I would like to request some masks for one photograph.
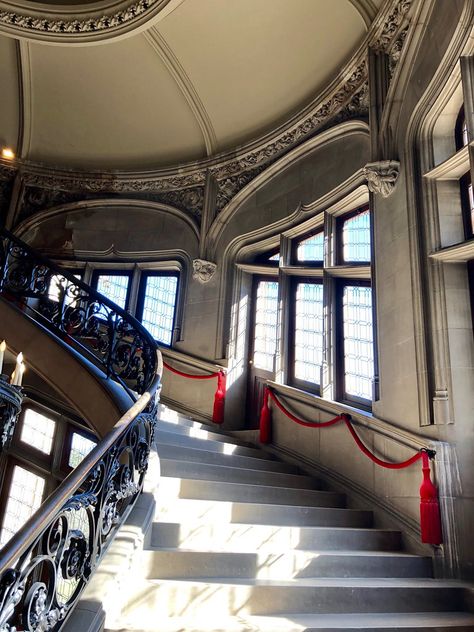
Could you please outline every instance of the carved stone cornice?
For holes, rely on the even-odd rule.
[[[121,1],[110,3],[106,10],[91,9],[87,4],[81,5],[74,5],[70,9],[60,8],[56,5],[41,5],[40,11],[32,2],[24,1],[13,6],[9,2],[0,1],[0,32],[28,39],[51,42],[74,43],[82,43],[107,39],[119,36],[141,27],[162,11],[166,15],[168,4],[175,6],[178,0],[143,0]]]
[[[407,21],[409,12],[413,3],[413,0],[400,0],[394,4],[393,9],[390,11],[385,20],[379,36],[374,39],[370,44],[372,49],[376,51],[389,53],[402,27],[403,29]]]
[[[364,174],[367,180],[367,185],[370,191],[375,194],[379,194],[385,198],[391,195],[395,187],[399,174],[400,163],[398,161],[394,161],[384,160],[386,161],[381,161],[369,163],[364,167]]]
[[[200,259],[193,259],[193,279],[197,280],[199,283],[204,284],[208,283],[214,275],[217,268],[217,265],[214,263],[206,260]]]

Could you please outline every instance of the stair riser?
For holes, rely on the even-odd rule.
[[[157,448],[160,458],[165,459],[170,459],[181,460],[188,463],[205,463],[211,465],[226,465],[230,467],[250,469],[282,473],[297,474],[297,469],[295,466],[272,460],[265,459],[223,454],[218,452],[214,452],[188,447],[163,444],[158,444]]]
[[[320,578],[333,577],[355,578],[368,577],[388,578],[431,577],[431,565],[428,559],[416,557],[405,557],[316,554],[301,552],[282,554],[225,553],[185,551],[149,551],[144,554],[144,568],[148,569],[148,577],[152,579],[169,579],[244,578],[279,580],[316,577]]]
[[[212,465],[205,463],[193,463],[176,460],[172,460],[165,458],[160,458],[162,476],[173,477],[181,477],[189,479],[239,483],[246,483],[252,485],[278,486],[299,489],[317,489],[318,487],[316,480],[306,476],[279,473],[231,467],[224,465]]]
[[[226,454],[232,454],[257,458],[272,460],[271,456],[257,449],[244,447],[218,441],[200,439],[170,432],[165,432],[158,429],[155,433],[155,441],[158,446],[161,444],[169,444],[179,446],[189,447]]]
[[[133,612],[137,627],[141,618],[156,617],[156,612],[163,616],[204,616],[207,612],[210,617],[233,615],[280,615],[294,612],[320,614],[340,613],[429,612],[448,612],[462,609],[460,591],[454,588],[442,588],[435,585],[426,588],[414,587],[406,587],[310,586],[252,586],[230,585],[216,583],[188,584],[181,582],[157,583],[147,584],[128,601]],[[128,614],[128,606],[124,614]]]
[[[182,498],[211,501],[221,501],[247,503],[282,504],[295,506],[322,507],[344,507],[345,503],[344,495],[331,492],[324,492],[316,490],[299,489],[237,483],[229,483],[222,481],[213,481],[184,479],[175,477],[168,477],[165,473],[160,483],[160,496],[164,499]]]
[[[160,494],[156,517],[160,520],[168,522],[189,523],[194,520],[194,529],[200,529],[203,525],[215,523],[217,529],[223,523],[261,524],[265,525],[306,527],[310,526],[321,527],[351,527],[366,528],[372,526],[372,512],[354,510],[317,507],[303,507],[252,503],[224,502],[184,499],[175,499],[171,502]]]
[[[218,550],[239,551],[286,551],[291,549],[324,551],[331,550],[398,551],[401,546],[400,532],[356,529],[278,527],[262,525],[200,524],[198,529],[187,521],[181,524],[157,522],[153,524],[151,541],[153,546],[159,547],[195,549],[207,551],[211,547]]]

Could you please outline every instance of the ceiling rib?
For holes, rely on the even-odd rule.
[[[18,154],[20,158],[24,159],[28,158],[31,144],[32,126],[32,89],[30,43],[26,40],[19,39],[17,47],[18,69],[19,103],[19,111]]]
[[[217,141],[216,134],[209,116],[192,82],[172,50],[164,38],[155,27],[153,27],[144,33],[145,38],[158,55],[175,81],[192,111],[202,132],[207,154],[209,157],[215,153],[217,146]]]
[[[378,12],[378,10],[374,3],[370,0],[349,0],[350,2],[359,13],[364,21],[368,31],[369,30]]]

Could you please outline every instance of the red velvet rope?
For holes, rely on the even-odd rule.
[[[380,459],[369,450],[363,443],[353,427],[351,421],[350,415],[344,413],[326,422],[307,422],[297,417],[287,410],[269,387],[266,387],[268,394],[282,412],[289,418],[300,425],[308,427],[326,427],[334,425],[340,421],[344,421],[351,435],[359,449],[370,459],[379,466],[390,469],[400,469],[408,467],[423,457],[424,452],[418,452],[407,460],[397,463],[388,462]]]
[[[187,377],[187,378],[200,380],[213,378],[218,377],[221,371],[216,372],[205,375],[198,375],[186,373],[179,370],[173,367],[164,361],[163,362],[163,366],[167,369],[176,374],[183,377]]]

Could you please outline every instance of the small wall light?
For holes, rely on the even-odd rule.
[[[3,158],[10,159],[10,160],[15,158],[15,154],[11,148],[7,147],[3,147],[1,151],[1,154]]]

